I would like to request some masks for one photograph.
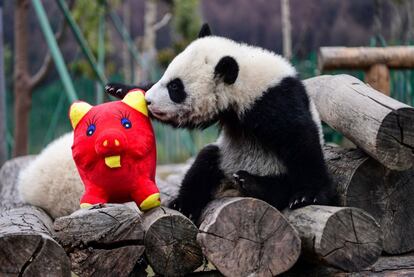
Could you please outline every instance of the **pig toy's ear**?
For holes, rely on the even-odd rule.
[[[74,102],[70,107],[69,112],[69,116],[73,129],[75,129],[78,124],[81,120],[92,107],[91,105],[85,102],[81,101],[76,101],[78,102]]]
[[[146,116],[148,116],[148,112],[144,94],[144,91],[143,91],[139,89],[135,89],[127,93],[125,97],[123,98],[122,102],[126,104],[132,108],[140,112]]]

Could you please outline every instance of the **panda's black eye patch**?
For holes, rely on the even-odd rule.
[[[166,87],[167,87],[170,99],[174,102],[177,103],[182,103],[185,99],[187,95],[184,89],[184,85],[181,79],[177,78],[173,80],[172,80],[168,83]]]

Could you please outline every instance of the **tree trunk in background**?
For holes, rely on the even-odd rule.
[[[3,13],[2,9],[4,1],[0,0],[0,118],[3,118],[0,121],[0,168],[8,158],[7,139],[7,121],[6,104],[5,85],[4,64],[4,59],[3,54],[4,56],[3,43]]]
[[[28,63],[28,41],[27,24],[29,1],[27,0],[17,0],[15,3],[15,12],[14,16],[15,24],[14,28],[15,48],[14,86],[14,94],[15,98],[14,109],[14,141],[13,156],[19,156],[27,154],[28,150],[28,138],[29,118],[31,103],[31,98],[32,88],[30,82]]]
[[[374,18],[373,27],[374,35],[376,36],[376,40],[381,34],[382,36],[382,21],[381,21],[383,17],[382,14],[382,8],[383,0],[375,0],[374,3]]]
[[[281,3],[281,11],[282,23],[283,45],[283,54],[286,59],[290,60],[292,57],[292,45],[291,26],[290,11],[289,0],[282,0]]]
[[[124,81],[127,83],[132,84],[134,83],[134,79],[132,67],[135,66],[127,45],[126,43],[123,43],[122,48],[122,57]],[[130,1],[125,1],[125,3],[123,3],[123,22],[125,26],[125,27],[130,33],[131,29],[131,10],[132,6]]]
[[[49,51],[46,54],[40,67],[34,74],[30,74],[29,63],[28,48],[30,47],[28,39],[28,20],[29,0],[15,0],[14,17],[14,74],[13,78],[14,86],[14,138],[13,157],[25,155],[28,153],[28,145],[30,113],[32,101],[32,92],[44,79],[51,68],[53,60]],[[55,36],[57,43],[62,39],[66,25],[63,17],[60,25],[60,29]]]
[[[407,1],[403,4],[405,4],[407,15],[407,26],[408,28],[405,37],[405,44],[409,45],[414,38],[414,23],[413,19],[414,9],[414,3],[411,1]]]
[[[155,43],[156,35],[156,31],[154,27],[156,23],[157,17],[157,0],[146,0],[145,3],[144,26],[144,34],[142,38],[142,50],[141,48],[142,56],[142,61],[143,61],[141,78],[138,82],[146,82],[150,81],[151,77],[151,69],[153,65],[156,54]]]

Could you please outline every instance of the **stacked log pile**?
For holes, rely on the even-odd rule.
[[[147,262],[155,273],[168,276],[181,276],[191,272],[202,265],[203,259],[201,249],[196,241],[198,229],[190,220],[178,212],[164,207],[156,208],[142,215],[134,203],[97,205],[91,208],[79,210],[70,215],[56,219],[55,223],[42,209],[20,202],[16,186],[19,171],[31,161],[31,157],[12,159],[4,165],[0,172],[0,276],[71,276],[71,270],[79,276],[140,276],[146,276]]]
[[[70,277],[70,262],[63,248],[54,240],[53,221],[45,212],[38,208],[22,203],[17,195],[16,184],[17,177],[20,169],[25,166],[31,161],[32,157],[16,158],[5,163],[0,171],[0,276],[59,276]]]
[[[133,203],[97,205],[58,219],[53,223],[49,216],[40,209],[19,202],[15,186],[18,169],[28,163],[30,158],[16,159],[8,162],[0,171],[0,275],[15,276],[42,276],[51,271],[51,276],[70,276],[70,270],[81,276],[145,276],[148,272],[147,264],[155,274],[169,276],[195,275],[204,276],[296,276],[379,276],[388,272],[405,275],[414,274],[414,259],[411,255],[381,257],[381,253],[397,255],[414,251],[414,173],[413,169],[414,129],[414,109],[379,93],[353,77],[340,75],[315,77],[304,82],[321,115],[321,119],[340,132],[357,145],[359,149],[346,149],[325,145],[324,153],[337,190],[338,206],[309,206],[295,210],[279,211],[261,200],[250,198],[223,198],[211,202],[203,212],[199,227],[177,211],[161,207],[142,214]],[[162,195],[163,202],[167,203],[177,195],[181,178],[188,164],[174,170],[173,176],[165,172],[158,182]]]
[[[384,251],[389,254],[401,254],[414,250],[414,188],[414,172],[412,168],[414,160],[413,152],[414,148],[414,108],[399,102],[376,91],[355,78],[347,75],[314,77],[305,81],[309,93],[316,105],[322,120],[341,133],[357,145],[359,149],[344,149],[332,147],[325,147],[325,155],[330,169],[337,185],[340,205],[360,208],[371,214],[378,222],[382,228]]]

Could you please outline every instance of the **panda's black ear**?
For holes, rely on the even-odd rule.
[[[204,37],[211,36],[212,34],[211,30],[208,24],[209,23],[204,23],[201,28],[198,35],[198,38],[202,38]]]
[[[225,83],[228,84],[233,84],[236,80],[238,76],[239,71],[239,67],[238,64],[234,58],[230,56],[225,56],[220,59],[220,60],[215,67],[215,77],[217,77],[222,78]]]

